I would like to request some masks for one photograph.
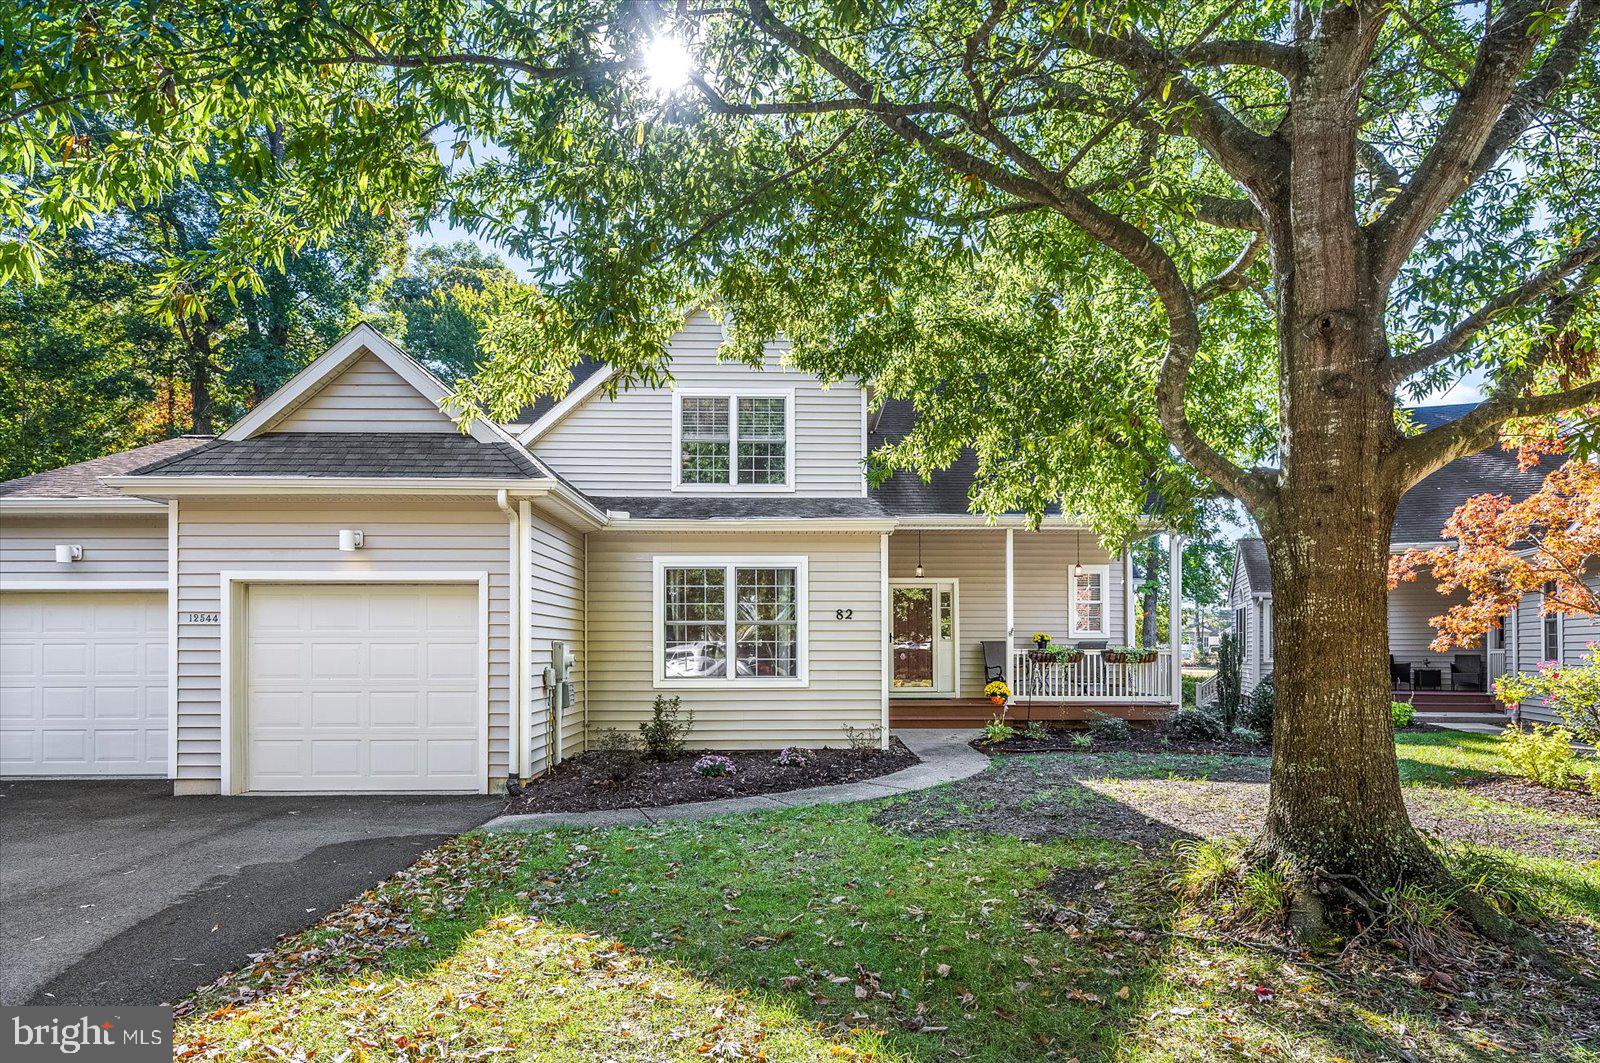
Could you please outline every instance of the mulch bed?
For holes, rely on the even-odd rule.
[[[522,795],[508,800],[507,813],[565,812],[660,807],[674,804],[776,793],[813,787],[862,781],[886,775],[920,763],[920,759],[895,738],[888,750],[865,755],[849,749],[828,748],[809,750],[810,758],[804,765],[782,766],[775,763],[776,751],[726,751],[696,750],[682,758],[664,762],[642,760],[630,777],[617,783],[606,779],[595,754],[586,753],[562,762],[552,772],[527,785]],[[695,761],[711,752],[734,761],[736,769],[733,775],[717,777],[701,776],[692,769]]]
[[[1206,754],[1240,756],[1270,756],[1270,745],[1250,742],[1237,737],[1214,741],[1196,741],[1171,738],[1156,728],[1135,726],[1127,740],[1111,740],[1087,730],[1052,730],[1051,738],[1035,740],[1018,736],[998,744],[989,744],[980,739],[971,743],[973,748],[987,755],[1008,755],[1051,752],[1082,754],[1086,752],[1104,753],[1117,752],[1170,754]],[[1087,750],[1073,744],[1072,735],[1089,733],[1094,741]]]

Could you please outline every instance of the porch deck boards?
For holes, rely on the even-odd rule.
[[[890,699],[890,728],[932,728],[979,727],[995,717],[998,709],[986,698],[950,698],[946,699]],[[1034,720],[1045,722],[1085,722],[1101,715],[1117,716],[1132,721],[1152,721],[1162,719],[1172,711],[1172,706],[1162,703],[1065,703],[1040,701],[1030,707],[1026,699],[1006,705],[1006,719],[1011,722]]]
[[[1407,689],[1392,690],[1392,700],[1411,702],[1418,711],[1475,713],[1498,712],[1499,707],[1490,694],[1483,692],[1461,691],[1414,691]]]

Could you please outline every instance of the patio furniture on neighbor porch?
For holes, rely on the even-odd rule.
[[[985,685],[996,680],[1004,680],[1006,676],[1006,650],[1007,644],[1005,640],[985,640],[980,643],[984,660],[984,681]]]
[[[1476,654],[1456,654],[1450,666],[1451,678],[1451,689],[1455,691],[1464,691],[1481,692],[1486,690],[1486,681],[1483,658]]]
[[[1442,691],[1442,671],[1437,668],[1415,668],[1413,672],[1413,690],[1418,691]]]
[[[1412,667],[1409,663],[1397,662],[1392,653],[1389,657],[1389,663],[1392,689],[1399,690],[1402,683],[1415,689],[1412,673]]]

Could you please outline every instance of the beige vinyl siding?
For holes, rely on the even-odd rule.
[[[1543,644],[1543,617],[1540,610],[1542,597],[1534,592],[1523,597],[1515,613],[1515,638],[1508,637],[1508,668],[1529,674],[1536,673],[1545,658]],[[1600,618],[1567,614],[1562,618],[1561,641],[1563,664],[1575,664],[1584,661],[1589,654],[1588,643],[1600,640]],[[1556,712],[1540,698],[1522,702],[1522,715],[1525,720],[1551,723],[1560,722]],[[1583,581],[1593,591],[1600,594],[1600,573],[1590,572]]]
[[[370,353],[364,353],[347,368],[273,423],[269,430],[276,432],[354,432],[447,433],[459,431],[454,422],[384,362]]]
[[[812,496],[863,496],[864,482],[862,466],[863,418],[861,387],[844,382],[825,389],[814,376],[782,368],[783,344],[771,345],[764,369],[718,360],[717,352],[723,341],[722,327],[705,313],[696,313],[669,345],[675,387],[682,390],[715,389],[794,390],[794,493]],[[531,445],[534,453],[583,490],[600,495],[671,495],[676,443],[673,437],[673,394],[669,388],[642,388],[621,392],[614,400],[605,398],[602,388]]]
[[[509,535],[506,517],[493,504],[479,500],[384,500],[308,501],[269,499],[185,499],[179,508],[178,773],[179,780],[219,780],[221,761],[221,652],[219,624],[187,624],[187,614],[220,612],[220,575],[224,570],[307,571],[316,573],[487,572],[489,576],[489,773],[493,784],[507,772],[509,737]],[[365,531],[365,547],[353,554],[338,551],[338,532],[346,527]]]
[[[167,545],[168,527],[165,513],[134,516],[0,517],[0,582],[57,583],[65,587],[86,582],[145,581],[165,584],[168,579]],[[83,560],[68,565],[55,562],[55,545],[70,544],[83,546]]]
[[[591,734],[610,727],[633,733],[649,717],[656,694],[678,695],[695,716],[692,743],[700,747],[773,748],[785,745],[840,746],[845,742],[844,726],[878,727],[881,723],[882,644],[880,538],[877,534],[594,534],[588,536],[588,705]],[[763,556],[808,558],[809,685],[805,688],[739,689],[660,689],[654,688],[652,562],[656,555],[702,555],[714,564],[718,558]],[[835,618],[840,609],[853,611],[848,621]]]
[[[1252,691],[1262,677],[1261,602],[1253,597],[1253,589],[1249,580],[1247,567],[1236,558],[1230,593],[1230,622],[1234,621],[1240,608],[1245,610],[1245,622],[1242,629],[1235,623],[1234,637],[1244,639],[1244,650],[1241,660],[1241,690]]]
[[[549,753],[543,722],[549,716],[548,694],[539,681],[544,668],[551,664],[551,642],[563,641],[576,655],[576,667],[573,673],[574,701],[559,720],[561,756],[566,757],[582,752],[585,747],[584,722],[585,675],[588,667],[584,637],[585,597],[585,537],[535,512],[531,516],[529,541],[531,589],[529,624],[529,667],[534,678],[532,686],[535,725],[530,740],[530,768],[542,771]]]
[[[982,641],[1005,639],[1006,575],[1005,571],[1006,531],[976,529],[951,531],[897,532],[890,537],[890,579],[915,579],[920,535],[924,579],[959,580],[957,615],[961,645],[957,648],[960,697],[981,697],[984,684]],[[1068,620],[1068,571],[1075,559],[1085,565],[1108,565],[1107,606],[1110,633],[1104,641],[1113,643],[1127,641],[1122,563],[1102,549],[1093,533],[1054,529],[1014,532],[1014,615],[1016,647],[1024,647],[1034,631],[1043,631],[1064,642],[1070,641]]]

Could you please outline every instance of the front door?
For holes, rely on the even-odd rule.
[[[953,581],[922,580],[918,581],[897,581],[891,585],[892,609],[892,689],[899,694],[953,694],[955,690],[955,628],[956,618],[955,585]]]

